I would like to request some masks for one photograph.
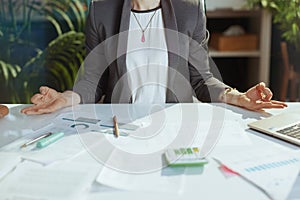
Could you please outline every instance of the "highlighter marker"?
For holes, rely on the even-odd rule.
[[[42,139],[37,142],[36,147],[39,148],[43,148],[53,143],[58,140],[64,136],[64,133],[60,132],[56,133],[54,133],[48,137]]]

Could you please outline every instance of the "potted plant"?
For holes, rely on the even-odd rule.
[[[0,102],[16,102],[17,97],[17,93],[14,89],[14,82],[21,71],[22,63],[26,62],[30,57],[37,55],[39,50],[37,46],[29,40],[29,35],[31,31],[31,18],[33,13],[33,9],[27,6],[32,2],[32,0],[28,1],[8,0],[0,1],[0,68]],[[22,49],[22,52],[19,51]]]
[[[89,0],[63,0],[59,1],[47,0],[28,0],[24,1],[14,0],[5,0],[0,2],[0,45],[2,48],[0,50],[0,101],[14,103],[29,103],[32,95],[37,92],[40,85],[48,85],[58,90],[65,90],[71,88],[75,79],[77,71],[83,61],[85,55],[84,40],[84,32],[87,5],[88,6]],[[49,21],[55,29],[57,35],[45,48],[41,48],[35,43],[31,33],[31,27],[33,14]]]
[[[300,6],[300,0],[247,0],[248,6],[253,9],[258,8],[263,8],[268,10],[272,13],[273,17],[274,27],[274,32],[272,50],[274,53],[272,58],[272,62],[271,79],[272,79],[271,86],[276,98],[283,100],[287,97],[282,93],[284,90],[283,82],[286,82],[286,78],[283,78],[284,74],[290,73],[284,70],[283,63],[280,46],[281,41],[285,41],[287,43],[288,51],[288,57],[289,61],[294,67],[294,71],[300,71]]]
[[[84,47],[85,36],[83,32],[85,26],[87,1],[83,0],[64,0],[58,1],[49,0],[45,1],[37,1],[31,4],[30,7],[42,16],[43,16],[52,24],[56,31],[57,36],[53,40],[49,42],[48,46],[37,55],[24,64],[21,72],[18,78],[18,86],[16,87],[20,94],[20,100],[23,102],[29,102],[32,95],[37,92],[41,85],[47,85],[59,91],[63,91],[67,89],[72,89],[79,68],[83,62],[85,55],[85,45]]]
[[[247,0],[249,8],[253,8],[260,7],[267,9],[271,11],[273,15],[273,22],[278,25],[279,28],[282,32],[282,38],[284,39],[291,44],[292,44],[298,49],[296,50],[300,50],[300,0]]]

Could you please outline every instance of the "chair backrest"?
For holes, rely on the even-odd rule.
[[[290,63],[289,58],[288,48],[286,42],[281,42],[281,50],[283,67],[283,71],[281,75],[282,78],[281,83],[280,100],[285,101],[287,96],[288,90],[289,92],[289,100],[291,101],[295,101],[298,97],[298,101],[300,101],[300,91],[296,91],[300,89],[300,84],[297,88],[297,81],[299,84],[300,79],[300,73],[295,71],[294,69],[294,65]]]
[[[288,53],[287,44],[286,42],[281,42],[281,50],[282,60],[284,68],[285,73],[286,72],[290,70],[290,66]]]

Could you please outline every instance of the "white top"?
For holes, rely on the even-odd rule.
[[[131,11],[129,30],[126,65],[127,65],[127,71],[129,79],[129,84],[133,92],[132,97],[132,103],[145,103],[151,104],[155,103],[160,104],[166,102],[167,71],[168,69],[168,55],[162,13],[160,8],[147,11]],[[148,27],[144,32],[145,40],[143,43],[142,38],[143,33],[137,21],[137,19],[144,30],[153,15],[153,17]]]

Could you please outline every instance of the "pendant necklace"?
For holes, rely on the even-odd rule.
[[[145,28],[142,28],[142,27],[134,12],[132,12],[140,28],[142,32],[141,42],[143,42],[144,44],[145,40],[145,35],[144,34],[147,29],[149,26],[153,18],[156,13],[157,10],[156,9],[153,15],[152,15],[148,23]]]

